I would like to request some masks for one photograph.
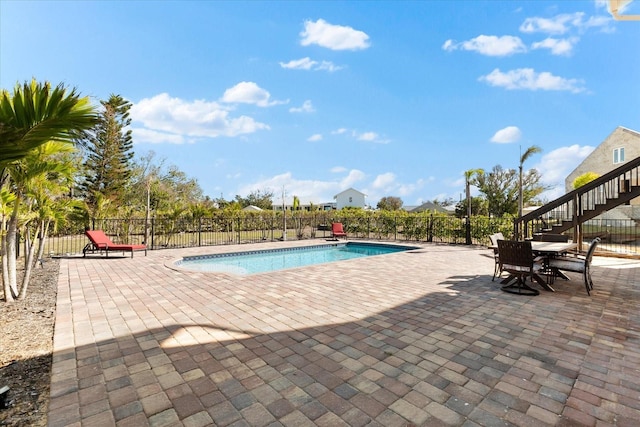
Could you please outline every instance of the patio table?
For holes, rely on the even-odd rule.
[[[550,269],[548,266],[548,259],[563,255],[577,248],[577,243],[561,242],[545,242],[541,241],[539,242],[532,242],[532,250],[537,256],[541,256],[544,258],[545,270],[551,279],[552,283],[555,277],[560,277],[566,280],[570,279],[558,269]],[[548,287],[552,292],[553,288],[546,282],[545,290]]]
[[[568,277],[558,270],[550,271],[547,266],[549,259],[566,253],[577,248],[577,243],[557,242],[531,241],[532,250],[533,254],[544,258],[545,270],[542,270],[552,275],[568,279]],[[556,292],[551,285],[542,277],[538,274],[534,273],[531,278],[534,280],[544,289],[551,292]],[[507,284],[516,277],[511,275],[501,281],[501,284]],[[498,249],[494,246],[488,246],[492,249]]]

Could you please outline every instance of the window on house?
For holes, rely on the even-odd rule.
[[[622,163],[625,161],[624,156],[624,147],[619,147],[621,148],[615,148],[613,151],[613,163],[615,164]]]
[[[349,203],[352,203],[353,201],[352,197],[350,195],[349,199]]]

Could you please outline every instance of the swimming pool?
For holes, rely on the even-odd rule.
[[[289,248],[250,251],[198,256],[188,256],[176,262],[175,266],[184,269],[205,272],[222,272],[243,275],[275,271],[285,269],[371,256],[380,255],[410,250],[419,248],[413,246],[389,245],[370,243],[359,243],[350,242]]]

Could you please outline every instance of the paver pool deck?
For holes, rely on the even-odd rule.
[[[417,250],[248,276],[177,271],[165,265],[180,256],[324,243],[318,240],[152,251],[146,256],[68,258],[61,259],[48,422],[50,426],[212,426],[545,426],[637,426],[640,422],[640,262],[596,257],[593,272],[595,291],[588,297],[579,274],[570,274],[572,281],[556,280],[554,293],[543,291],[536,297],[503,293],[497,281],[492,283],[493,257],[487,248],[426,244]]]

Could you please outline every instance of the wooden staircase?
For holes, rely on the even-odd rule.
[[[582,243],[582,225],[587,221],[609,210],[626,203],[637,197],[640,197],[640,157],[630,161],[625,163],[619,167],[589,183],[564,195],[553,201],[525,215],[514,220],[514,236],[519,239],[531,238],[536,233],[546,233],[559,234],[573,228],[573,240],[578,243],[580,251]]]

